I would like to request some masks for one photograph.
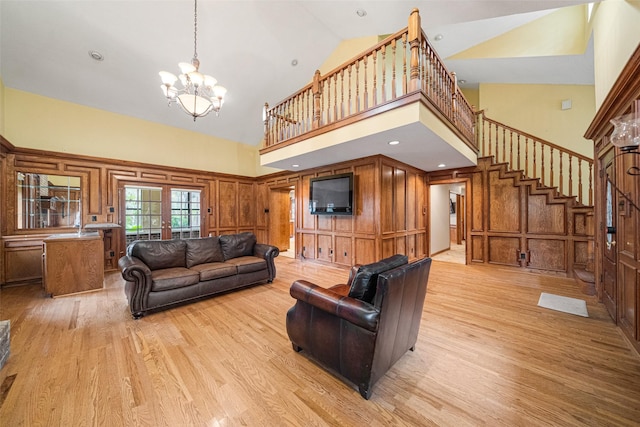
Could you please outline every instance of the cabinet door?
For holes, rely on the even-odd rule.
[[[315,259],[316,257],[315,234],[306,233],[302,233],[302,254],[305,259]]]
[[[352,265],[352,241],[351,237],[335,236],[335,263],[350,266]]]
[[[40,280],[42,277],[42,259],[43,253],[42,240],[38,241],[16,242],[5,242],[4,254],[5,276],[5,283],[9,284]]]
[[[333,252],[332,243],[332,235],[317,235],[317,259],[320,260],[330,262],[332,261],[332,250]]]

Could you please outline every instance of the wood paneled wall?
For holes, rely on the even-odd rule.
[[[467,209],[467,243],[470,247],[467,252],[468,262],[486,263],[572,275],[575,268],[584,268],[592,255],[590,249],[593,237],[592,208],[578,205],[574,198],[558,196],[555,188],[538,188],[538,180],[523,178],[521,172],[509,171],[504,163],[493,164],[491,158],[481,158],[477,167],[458,171],[443,171],[429,174],[429,183],[464,178],[470,181],[470,194],[466,197]]]
[[[25,261],[41,259],[35,252],[40,252],[42,233],[57,233],[74,231],[60,229],[18,230],[16,224],[16,171],[77,176],[81,177],[83,224],[98,223],[119,223],[121,206],[120,189],[127,184],[200,189],[202,202],[202,235],[215,235],[249,231],[255,232],[259,241],[267,240],[267,223],[260,215],[265,205],[258,180],[252,178],[150,165],[27,149],[11,149],[2,160],[2,231],[3,241],[1,257],[4,263],[7,257],[14,259],[19,249]],[[125,249],[122,229],[115,229],[105,235],[104,256],[106,269],[116,268],[117,261]],[[26,253],[26,246],[16,247],[16,236],[35,242]],[[0,283],[5,284],[7,267],[3,265]],[[19,275],[9,281],[21,281]]]
[[[595,271],[596,287],[599,298],[604,304],[610,315],[636,349],[640,350],[640,176],[629,174],[630,168],[640,167],[640,156],[637,152],[630,154],[624,154],[609,141],[614,128],[609,120],[622,115],[634,113],[640,117],[640,46],[638,46],[602,104],[584,137],[594,141],[595,173],[595,221],[597,225],[595,236]]]
[[[126,185],[168,186],[201,190],[203,235],[216,235],[252,231],[260,242],[267,242],[269,237],[269,192],[272,187],[296,186],[296,236],[298,256],[319,262],[348,266],[373,262],[396,253],[406,254],[412,259],[428,255],[426,187],[426,173],[383,156],[376,156],[298,173],[281,173],[260,178],[252,178],[181,169],[26,149],[13,149],[5,155],[2,164],[3,211],[2,234],[2,260],[20,255],[26,264],[25,271],[32,271],[41,256],[41,239],[47,234],[65,232],[59,229],[18,230],[16,223],[16,171],[79,176],[82,182],[83,224],[98,223],[121,223],[121,189]],[[351,216],[316,216],[309,213],[309,181],[312,177],[353,171],[355,189],[354,194],[355,214]],[[104,244],[105,269],[114,269],[126,248],[121,228],[105,233]],[[32,280],[36,277],[23,277],[19,274],[10,281]],[[1,284],[6,284],[6,268],[2,268]],[[31,242],[31,245],[17,247],[16,242]]]
[[[282,174],[266,180],[267,189],[290,184],[296,187],[296,247],[300,258],[345,266],[369,263],[397,253],[407,254],[411,260],[425,256],[428,252],[427,234],[426,173],[383,156],[373,156],[367,158],[305,171],[298,174]],[[313,215],[309,213],[309,183],[311,178],[347,172],[354,172],[354,216],[331,216]]]

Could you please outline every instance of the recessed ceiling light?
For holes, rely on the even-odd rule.
[[[466,82],[466,80],[465,79],[461,79],[457,81],[461,84],[465,84]]]
[[[356,13],[359,17],[363,17],[367,15],[367,14],[366,10],[362,9],[358,9],[357,8]]]
[[[298,61],[297,59],[293,59],[291,62],[291,65],[295,67],[296,66],[298,65]]]
[[[94,50],[92,50],[88,52],[88,53],[91,58],[97,61],[102,61],[104,60],[104,56],[99,52]]]
[[[442,34],[438,34],[434,36],[434,40],[436,41],[440,41],[444,38]]]
[[[442,163],[438,165],[439,168],[443,168],[447,166],[443,163]]]
[[[397,140],[392,140],[394,141],[389,141],[388,144],[391,145],[397,145],[401,142]]]
[[[292,164],[293,169],[294,168],[298,168],[299,166],[299,164]]]

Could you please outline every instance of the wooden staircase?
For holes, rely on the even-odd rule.
[[[480,157],[478,161],[478,169],[489,175],[496,172],[500,181],[507,181],[512,188],[516,188],[526,206],[528,224],[519,230],[511,230],[512,234],[521,233],[521,238],[527,241],[539,240],[541,234],[546,234],[548,238],[557,241],[561,240],[566,242],[564,256],[567,261],[568,267],[566,273],[573,276],[583,293],[587,295],[595,295],[594,259],[593,246],[593,206],[586,205],[580,202],[576,194],[572,195],[563,194],[557,186],[545,185],[540,177],[528,177],[523,169],[514,169],[509,161],[497,161],[495,155]],[[533,221],[528,216],[532,214],[542,220],[541,224],[550,219],[554,222],[560,219],[559,212],[563,212],[562,218],[566,221],[566,226],[559,229],[544,230],[538,229],[531,232],[529,226]],[[519,252],[520,258],[524,255],[525,259],[519,259],[521,267],[531,267],[531,252]],[[544,207],[530,201],[543,195],[544,201]],[[504,185],[492,185],[493,189],[487,188],[486,191],[490,193],[503,186]],[[491,225],[495,217],[490,210],[488,216],[488,220]],[[487,203],[492,204],[491,195]],[[488,241],[496,235],[487,238]]]

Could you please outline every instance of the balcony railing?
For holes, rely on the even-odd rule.
[[[422,101],[445,121],[467,145],[477,150],[474,131],[475,117],[473,110],[458,87],[455,74],[448,71],[421,29],[419,12],[415,8],[411,14],[406,28],[390,36],[361,55],[340,66],[323,76],[317,70],[311,83],[273,107],[265,103],[264,113],[265,139],[263,152],[296,142],[417,101]]]
[[[557,187],[558,193],[565,196],[575,196],[577,201],[582,204],[593,206],[593,160],[588,157],[488,118],[484,115],[484,111],[479,111],[477,115],[477,138],[481,156],[493,156],[496,162],[508,163],[510,170],[522,171],[524,176],[540,180],[540,184],[547,187]]]

